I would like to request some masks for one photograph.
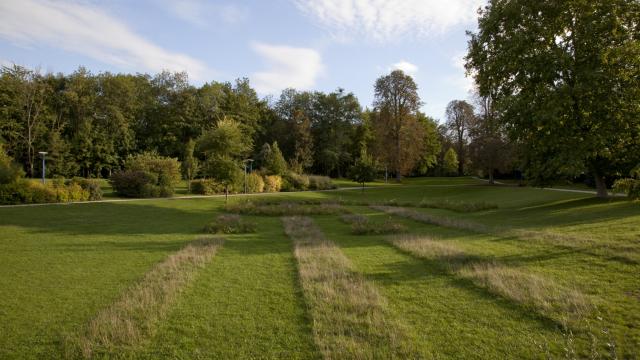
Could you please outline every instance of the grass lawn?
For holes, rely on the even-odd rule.
[[[403,246],[391,235],[353,235],[349,224],[340,220],[340,215],[309,215],[321,235],[302,257],[293,252],[297,239],[286,235],[280,218],[275,216],[243,216],[256,224],[256,233],[216,235],[225,240],[209,261],[189,274],[164,312],[153,313],[154,319],[137,338],[120,347],[97,352],[106,357],[141,358],[281,358],[313,359],[356,343],[379,344],[370,353],[388,355],[384,341],[410,343],[397,353],[416,358],[625,358],[640,358],[640,203],[621,199],[601,200],[587,194],[542,190],[528,187],[494,186],[469,178],[419,178],[396,184],[375,183],[365,190],[271,194],[269,200],[343,200],[347,203],[392,201],[417,203],[423,200],[445,200],[461,202],[485,202],[497,205],[494,209],[470,212],[414,207],[408,208],[414,218],[394,215],[362,205],[345,207],[349,212],[367,217],[370,223],[396,222],[405,226],[416,247]],[[113,306],[135,286],[142,286],[153,269],[202,235],[202,228],[225,210],[223,198],[204,198],[0,208],[0,358],[65,358],[65,340],[85,329],[101,312]],[[332,333],[321,314],[352,320],[353,332]],[[577,316],[563,311],[570,294],[578,294],[588,307]],[[300,277],[300,264],[323,267],[316,278]],[[344,280],[319,282],[332,268],[327,264],[336,263]],[[330,246],[331,256],[321,259],[314,247]],[[447,219],[443,227],[419,220],[423,218]],[[341,301],[339,297],[361,293],[362,300]],[[359,186],[340,179],[339,187]],[[387,325],[376,334],[370,332],[382,323]],[[335,336],[327,342],[319,336]]]

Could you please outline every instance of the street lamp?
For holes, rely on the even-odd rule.
[[[39,153],[42,157],[42,181],[43,185],[46,181],[45,178],[46,168],[45,161],[45,157],[47,153],[48,152],[40,151]]]
[[[244,192],[246,195],[247,191],[247,162],[249,162],[251,169],[252,172],[252,162],[255,160],[251,159],[245,159],[244,161],[243,159],[244,171]]]

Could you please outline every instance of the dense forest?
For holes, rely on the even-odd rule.
[[[213,81],[199,86],[190,85],[186,73],[163,72],[154,76],[104,73],[94,74],[82,67],[71,74],[42,74],[37,71],[18,66],[3,67],[0,79],[0,135],[8,154],[24,167],[27,176],[40,176],[38,151],[47,151],[47,176],[109,177],[111,173],[122,167],[128,157],[134,154],[150,152],[183,160],[189,143],[198,139],[224,119],[236,121],[242,132],[241,140],[248,149],[244,156],[257,160],[255,167],[260,167],[260,154],[268,147],[278,146],[291,169],[299,173],[313,173],[343,177],[363,151],[376,157],[382,171],[387,170],[390,176],[435,173],[447,174],[456,172],[444,166],[444,152],[454,145],[449,139],[453,132],[419,111],[421,102],[417,94],[417,86],[409,76],[397,71],[382,77],[375,83],[376,101],[373,109],[363,108],[356,97],[342,89],[329,93],[285,89],[278,99],[259,98],[247,79],[238,79],[234,83]],[[196,150],[196,157],[205,156]],[[407,87],[398,90],[396,84]]]

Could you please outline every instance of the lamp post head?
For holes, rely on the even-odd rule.
[[[44,156],[44,155],[48,154],[48,152],[40,151],[39,154]]]

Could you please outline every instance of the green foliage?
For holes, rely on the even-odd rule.
[[[103,192],[100,186],[100,184],[97,180],[80,178],[75,177],[70,181],[68,183],[69,185],[76,184],[80,186],[84,190],[88,192],[89,194],[88,200],[91,201],[101,200],[102,198]]]
[[[452,148],[449,148],[446,152],[444,158],[443,165],[443,169],[447,175],[452,175],[457,173],[458,169],[459,163],[456,151]]]
[[[366,182],[370,182],[374,180],[377,175],[378,167],[377,163],[367,152],[363,150],[360,157],[351,168],[349,176],[354,181],[362,184],[363,189]]]
[[[270,145],[266,144],[264,145],[260,154],[262,169],[266,174],[271,175],[279,175],[281,176],[287,174],[287,164],[279,147],[277,141]]]
[[[8,184],[13,183],[17,181],[24,176],[24,172],[18,165],[14,163],[12,158],[5,153],[4,149],[2,144],[0,144],[0,184]]]
[[[109,180],[115,191],[119,196],[128,197],[140,197],[144,198],[161,196],[161,189],[158,185],[158,176],[154,173],[136,170],[125,170],[115,172],[110,178]]]
[[[7,184],[0,184],[0,204],[4,205],[19,204],[54,203],[59,202],[88,201],[90,197],[89,191],[83,189],[80,185],[73,183],[67,185],[53,182],[45,184],[38,182],[23,179]]]
[[[248,174],[247,175],[247,189],[249,193],[260,193],[264,191],[265,185],[263,177],[256,173],[250,173]]]
[[[640,159],[640,43],[637,18],[640,11],[640,2],[624,0],[596,1],[573,0],[563,1],[547,0],[533,1],[510,0],[506,1],[491,1],[480,13],[478,32],[470,34],[467,69],[474,74],[481,95],[491,97],[500,120],[510,130],[511,136],[523,148],[524,166],[531,181],[538,184],[545,184],[560,176],[571,177],[586,172],[594,174],[599,196],[606,196],[605,178],[628,172]]]
[[[178,159],[161,156],[156,153],[148,152],[129,157],[126,162],[125,165],[126,170],[134,171],[147,172],[153,174],[157,177],[157,183],[153,185],[168,188],[173,192],[173,187],[181,180],[180,169],[180,164]]]
[[[614,192],[623,193],[627,195],[631,199],[635,200],[640,199],[640,179],[625,178],[623,179],[619,179],[614,182],[613,188]]]
[[[280,191],[282,187],[283,181],[282,177],[277,175],[266,175],[268,176],[264,176],[264,192],[278,192]]]
[[[183,177],[188,181],[189,186],[188,191],[191,192],[191,182],[196,176],[200,168],[199,160],[194,156],[194,154],[196,143],[194,140],[190,139],[185,146],[185,148],[183,156],[183,160],[181,164],[182,172]]]
[[[309,190],[322,190],[335,189],[336,185],[332,182],[331,178],[327,176],[313,175],[307,175],[309,182]]]
[[[225,192],[224,191],[224,186],[221,184],[209,179],[199,179],[191,181],[191,192],[195,194],[206,195],[211,195]]]
[[[310,181],[309,176],[305,175],[300,175],[293,172],[289,172],[283,177],[283,181],[282,190],[285,191],[304,191],[309,189],[310,185]]]

